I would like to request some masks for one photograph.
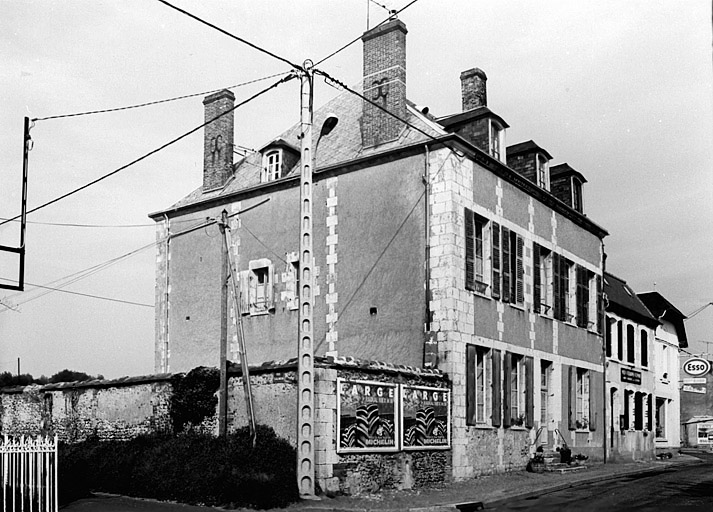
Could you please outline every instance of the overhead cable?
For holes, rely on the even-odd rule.
[[[27,221],[28,224],[43,225],[48,226],[69,227],[92,228],[132,228],[155,227],[155,223],[149,224],[137,224],[115,225],[91,224],[63,223],[42,222],[36,221]],[[0,218],[0,221],[4,221],[21,222],[17,219]]]
[[[289,74],[273,84],[207,121],[157,148],[128,163],[82,186],[27,211],[26,214],[32,213],[64,199],[128,168],[129,167],[138,163],[196,132],[211,123],[222,117],[282,84],[294,78],[295,74]],[[0,226],[17,219],[22,215],[17,215],[16,217],[0,222]]]
[[[31,286],[48,290],[54,291],[86,297],[131,305],[141,306],[145,307],[154,308],[154,305],[107,297],[67,290],[29,283],[30,282],[25,282],[25,284]]]

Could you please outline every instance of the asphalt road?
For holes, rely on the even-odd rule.
[[[676,467],[654,472],[625,476],[620,479],[582,485],[564,490],[536,495],[517,500],[505,500],[487,505],[486,510],[509,511],[536,510],[541,511],[604,511],[608,512],[625,511],[704,511],[709,512],[713,511],[713,455],[709,454],[695,455],[704,460],[704,464]]]

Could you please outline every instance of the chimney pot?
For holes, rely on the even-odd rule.
[[[464,112],[482,106],[487,106],[487,90],[486,85],[487,77],[484,71],[478,68],[473,68],[462,72],[460,76],[462,95],[462,108]]]
[[[234,107],[235,97],[231,91],[225,89],[208,96],[203,100],[206,125],[204,129],[204,157],[203,190],[207,191],[222,187],[233,173],[234,121],[234,114],[232,110],[214,121],[210,122],[218,116]]]

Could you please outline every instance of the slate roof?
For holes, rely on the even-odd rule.
[[[609,273],[604,273],[604,292],[606,295],[608,303],[606,309],[623,317],[630,319],[647,326],[654,328],[659,325],[658,320],[652,314],[624,280]]]
[[[578,171],[573,168],[566,163],[563,163],[550,167],[550,173],[551,179],[556,178],[560,176],[573,175],[578,177],[582,183],[587,183],[587,181],[583,175]]]
[[[638,293],[638,298],[642,301],[652,314],[658,318],[664,319],[670,322],[674,325],[679,341],[679,345],[682,349],[688,347],[687,337],[685,329],[684,321],[687,317],[659,293],[655,291]]]
[[[544,149],[531,140],[519,143],[507,147],[506,152],[508,156],[527,152],[532,151],[537,151],[542,153],[549,159],[554,158]]]

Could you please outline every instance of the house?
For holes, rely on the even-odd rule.
[[[336,359],[352,358],[441,371],[450,379],[450,468],[455,479],[524,467],[536,444],[552,449],[565,443],[575,452],[601,459],[605,445],[602,310],[603,239],[608,233],[583,213],[582,175],[566,164],[550,168],[551,154],[532,141],[506,147],[507,123],[487,106],[486,73],[476,68],[461,72],[462,112],[436,117],[407,99],[406,26],[396,18],[363,34],[364,79],[361,90],[369,102],[347,90],[315,112],[314,127],[339,119],[331,132],[318,140],[313,188],[314,306],[315,356]],[[156,289],[156,371],[175,372],[218,362],[221,333],[227,331],[231,341],[228,358],[239,359],[234,323],[240,317],[250,364],[296,357],[299,260],[299,124],[253,152],[233,162],[233,112],[206,126],[203,185],[169,208],[153,213],[159,236]],[[221,292],[225,274],[221,257],[223,240],[214,221],[225,209],[230,216],[231,250],[241,299],[236,307]],[[234,105],[234,94],[223,90],[204,99],[206,121]],[[327,450],[330,464],[320,478],[345,461],[335,437]],[[377,103],[406,123],[373,106]]]
[[[611,432],[609,450],[611,460],[624,459],[651,459],[655,456],[654,427],[654,391],[656,374],[654,363],[653,342],[659,322],[624,280],[606,272],[604,278],[604,292],[607,300],[606,313],[606,344],[605,349],[607,361],[606,375],[609,428]]]
[[[657,291],[636,294],[639,298],[660,323],[656,328],[653,347],[654,383],[655,402],[654,407],[655,439],[655,447],[657,452],[668,452],[681,448],[681,394],[679,364],[679,358],[680,350],[689,347],[684,322],[686,316]]]

